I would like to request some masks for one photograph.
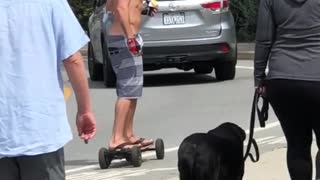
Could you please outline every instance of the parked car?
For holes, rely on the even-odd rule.
[[[158,70],[164,68],[175,68],[186,71],[194,70],[196,74],[209,74],[215,69],[216,80],[229,80],[234,79],[236,71],[235,67],[237,62],[237,43],[234,20],[229,8],[228,0],[158,0],[159,8],[159,13],[153,17],[143,17],[142,28],[140,32],[144,41],[143,55],[144,71]],[[115,85],[115,76],[110,63],[105,41],[107,25],[105,21],[106,14],[105,5],[107,0],[94,0],[94,10],[89,20],[89,34],[91,41],[88,47],[88,62],[90,77],[93,80],[103,80],[106,87]]]

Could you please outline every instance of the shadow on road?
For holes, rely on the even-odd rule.
[[[131,163],[124,160],[125,161],[115,162],[111,162],[111,163],[108,169],[117,169],[124,168],[129,169],[133,168],[131,169],[136,169],[136,167],[134,167]],[[147,162],[151,160],[143,159],[142,164]],[[100,168],[96,168],[98,169],[94,169],[97,170],[101,170]]]
[[[207,75],[197,75],[191,72],[183,72],[181,73],[148,73],[144,75],[144,87],[151,87],[172,86],[191,85],[196,84],[205,84],[218,82],[213,76],[209,74]],[[91,89],[101,89],[105,88],[105,87],[102,81],[96,81],[94,82],[89,79],[89,85]]]
[[[161,73],[155,74],[147,74],[145,75],[144,84],[145,87],[151,87],[170,86],[188,85],[197,84],[204,84],[217,82],[215,78],[213,76],[209,75],[197,75],[193,73],[189,72],[185,72],[183,73],[173,73],[165,74]]]

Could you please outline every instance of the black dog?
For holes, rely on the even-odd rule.
[[[243,129],[232,123],[224,123],[207,133],[199,133],[193,134],[184,139],[179,148],[178,153],[178,167],[180,175],[180,180],[242,180],[244,169],[243,147],[246,135]]]

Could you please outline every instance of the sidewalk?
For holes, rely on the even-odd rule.
[[[278,149],[261,155],[259,162],[255,163],[253,163],[248,159],[246,163],[245,170],[244,180],[290,180],[288,172],[286,165],[286,148],[281,148],[283,149]]]
[[[277,149],[271,152],[266,153],[261,155],[260,160],[259,162],[255,163],[253,163],[248,159],[246,163],[245,171],[244,180],[290,180],[290,177],[288,173],[286,161],[286,148],[280,148],[282,149]],[[314,161],[316,155],[317,149],[314,142],[312,149],[312,155]],[[315,172],[315,170],[312,171]]]
[[[238,43],[238,60],[252,60],[254,56],[254,43]],[[80,50],[83,56],[87,56],[87,46],[86,46]]]

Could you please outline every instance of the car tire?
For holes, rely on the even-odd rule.
[[[103,58],[103,78],[105,87],[115,87],[116,81],[116,77],[113,69],[111,63],[109,55],[108,50],[104,42],[102,42]]]
[[[207,65],[198,65],[194,67],[194,70],[196,74],[208,74],[212,73],[213,69],[213,66],[211,65],[205,64]]]
[[[88,43],[88,50],[87,54],[88,60],[88,68],[90,79],[93,81],[99,81],[103,80],[103,66],[102,64],[97,62],[94,55],[93,47],[91,43]]]
[[[231,62],[227,62],[223,63],[220,63],[215,66],[215,69],[216,79],[220,81],[229,80],[231,80],[235,78],[236,70],[235,63]]]

